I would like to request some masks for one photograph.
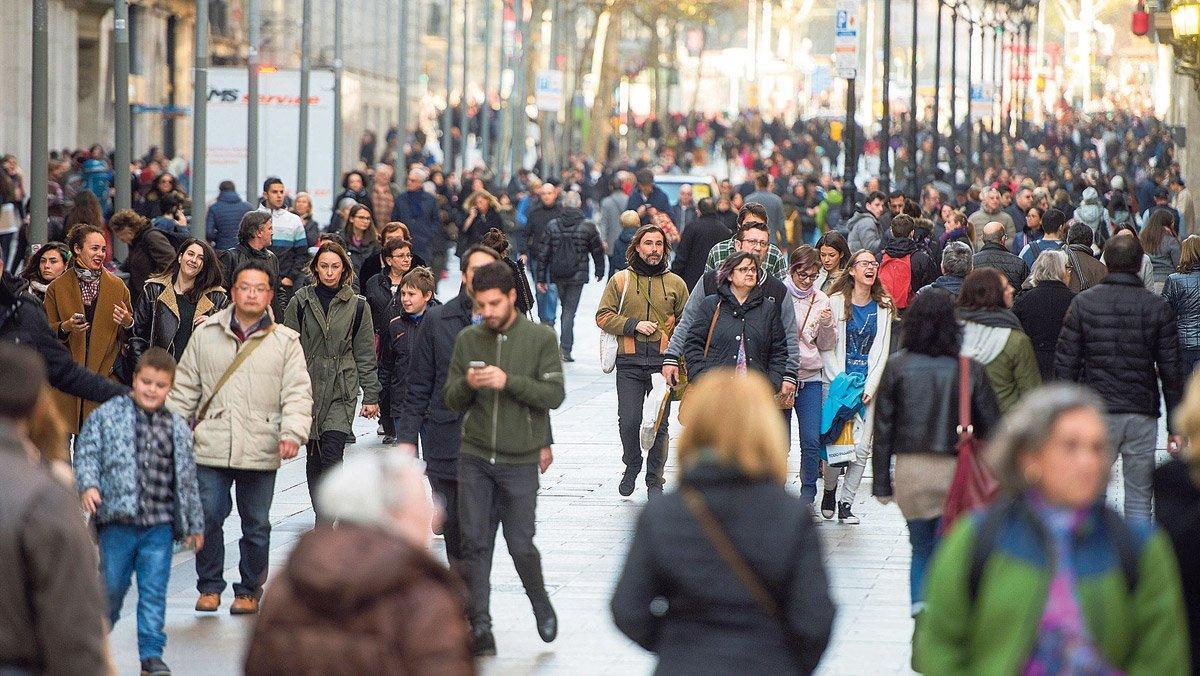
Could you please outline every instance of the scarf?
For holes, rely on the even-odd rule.
[[[79,283],[84,306],[89,307],[93,306],[98,296],[102,270],[92,270],[81,267],[76,267],[77,276]]]
[[[973,322],[984,326],[998,328],[1005,328],[1024,331],[1020,321],[1012,311],[1007,309],[981,309],[965,310],[959,309],[956,317],[963,322]]]
[[[783,279],[783,281],[785,286],[793,297],[799,300],[804,300],[812,297],[816,290],[816,285],[811,286],[807,291],[800,290],[795,284],[790,274]]]
[[[34,292],[44,297],[45,294],[48,287],[48,285],[37,281],[30,281],[30,289]]]
[[[667,267],[666,258],[661,259],[657,265],[652,266],[647,263],[635,252],[628,262],[629,268],[633,270],[637,275],[647,277],[661,276],[667,272]]]

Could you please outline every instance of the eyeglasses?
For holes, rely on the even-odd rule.
[[[411,253],[405,253],[399,254],[394,254],[391,258],[394,260],[412,260],[413,256]]]
[[[741,241],[746,244],[759,248],[764,248],[769,245],[769,241],[762,239],[749,239],[743,238]]]
[[[757,272],[757,266],[748,267],[746,266],[739,266],[741,267],[734,268],[733,272],[744,274],[753,274]]]
[[[805,279],[809,280],[817,278],[819,275],[819,271],[807,272],[803,272],[798,270],[791,273],[794,278],[801,279]]]
[[[242,283],[235,286],[236,290],[243,294],[257,294],[259,295],[268,293],[271,289],[268,285],[251,285]]]
[[[861,260],[854,263],[855,266],[862,266],[868,268],[878,268],[880,264],[876,261],[872,260]]]

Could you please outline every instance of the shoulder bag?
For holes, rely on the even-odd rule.
[[[194,430],[205,418],[209,408],[216,396],[234,373],[248,358],[269,336],[277,325],[272,323],[265,329],[261,338],[255,340],[240,350],[221,376],[209,396],[197,410],[195,417],[191,420],[190,427]]]
[[[939,528],[939,536],[947,533],[960,515],[991,503],[998,491],[998,483],[992,471],[982,456],[983,444],[974,434],[971,417],[970,357],[959,356],[959,413],[957,453],[955,472],[944,502]]]
[[[602,329],[600,339],[600,364],[603,372],[607,374],[613,372],[615,365],[618,349],[618,336],[603,330]],[[628,288],[630,272],[624,270],[624,285],[616,314],[622,313]]]

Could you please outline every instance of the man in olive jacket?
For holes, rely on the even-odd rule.
[[[532,323],[516,311],[515,280],[509,267],[500,260],[476,270],[472,280],[475,304],[484,322],[467,328],[457,336],[444,390],[446,407],[466,413],[462,423],[458,484],[459,511],[474,653],[479,656],[496,654],[489,607],[491,568],[497,522],[504,523],[504,535],[515,566],[532,605],[539,635],[545,643],[555,640],[558,623],[545,588],[539,553],[533,542],[539,467],[544,473],[551,463],[549,410],[559,407],[565,397],[564,378],[554,330]]]

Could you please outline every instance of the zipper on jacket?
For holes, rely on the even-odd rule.
[[[500,401],[500,391],[496,389],[494,393],[493,422],[492,436],[491,443],[492,451],[490,460],[491,464],[495,464],[496,460],[496,448],[498,429],[498,416]],[[498,333],[496,339],[496,353],[495,364],[498,368],[500,364],[502,345],[506,337],[503,333]]]

